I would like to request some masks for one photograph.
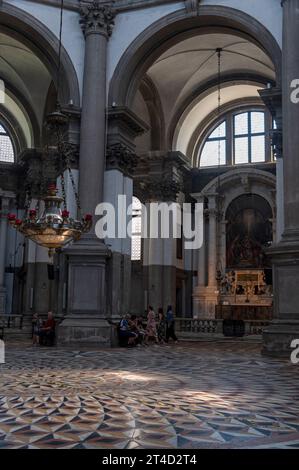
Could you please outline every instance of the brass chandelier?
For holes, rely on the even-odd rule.
[[[10,225],[35,243],[48,249],[49,257],[52,258],[55,251],[62,248],[68,244],[81,238],[82,234],[90,231],[92,224],[92,214],[87,214],[78,220],[71,217],[67,207],[65,188],[65,184],[63,170],[61,170],[60,177],[61,181],[62,197],[58,195],[58,190],[55,183],[51,183],[48,187],[45,194],[38,200],[35,209],[31,208],[31,195],[27,193],[27,201],[23,218],[19,219],[15,214],[8,214],[8,221]],[[55,147],[60,163],[64,162],[69,174],[77,205],[78,216],[80,213],[80,203],[70,165],[67,148],[68,144],[63,141],[63,127],[68,123],[68,118],[61,110],[58,100],[60,81],[61,55],[63,8],[63,0],[61,0],[60,21],[59,54],[58,53],[59,60],[57,70],[57,103],[55,111],[48,115],[46,121],[47,128],[54,132],[56,140]],[[44,207],[41,215],[39,214],[41,201]],[[49,148],[47,147],[44,152],[48,152]],[[63,202],[64,209],[60,208]]]
[[[55,185],[50,185],[46,195],[42,200],[44,203],[44,211],[40,217],[36,209],[30,209],[25,215],[23,219],[18,219],[15,214],[8,214],[8,220],[11,226],[16,229],[25,236],[37,244],[49,249],[49,257],[52,257],[56,249],[60,249],[71,242],[79,240],[83,232],[88,232],[92,225],[92,216],[88,214],[81,220],[76,220],[70,217],[68,211],[60,209],[63,198],[57,195],[58,191]]]

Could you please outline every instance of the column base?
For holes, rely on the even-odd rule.
[[[299,339],[299,321],[291,320],[273,320],[267,329],[264,330],[263,335],[263,343],[262,354],[264,355],[276,357],[286,357],[290,358],[291,354],[293,350],[290,346],[292,341],[295,339]]]
[[[219,293],[216,286],[208,286],[204,287],[195,287],[193,295],[193,315],[198,318],[207,319],[214,319],[216,314],[216,306],[219,301]]]
[[[68,248],[65,253],[68,260],[68,302],[67,311],[68,315],[86,315],[97,316],[100,318],[105,318],[107,314],[106,295],[106,281],[107,259],[110,255],[110,252],[103,242],[94,238],[82,237],[82,240]]]
[[[64,346],[87,347],[111,347],[114,341],[113,334],[113,327],[104,319],[86,314],[84,315],[70,315],[64,319],[58,327],[57,336],[57,346]]]
[[[0,289],[0,314],[5,314],[6,312],[6,296],[7,292],[5,287],[3,286],[1,286]]]
[[[273,265],[273,270],[274,318],[269,327],[264,330],[263,337],[263,346],[262,353],[274,357],[290,357],[292,350],[290,346],[293,339],[299,339],[299,244],[298,239],[292,238],[293,234],[285,233],[282,238],[282,241],[269,249],[268,253],[271,257]]]

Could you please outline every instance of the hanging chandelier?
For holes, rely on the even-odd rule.
[[[92,225],[92,217],[89,213],[79,221],[71,218],[68,211],[60,209],[63,198],[57,195],[58,191],[55,185],[50,185],[46,195],[42,200],[44,203],[44,210],[40,218],[36,209],[30,209],[25,215],[23,219],[18,219],[15,214],[8,214],[8,220],[10,225],[22,234],[37,244],[49,249],[49,257],[52,257],[56,249],[60,249],[71,242],[79,240],[82,234],[89,231]]]
[[[31,240],[35,243],[48,249],[49,257],[52,258],[55,251],[64,247],[70,243],[79,240],[83,233],[89,232],[92,226],[92,214],[87,214],[80,218],[80,204],[72,172],[67,149],[68,145],[63,139],[63,128],[68,123],[68,118],[62,111],[58,100],[60,85],[61,51],[62,39],[63,0],[61,0],[59,48],[57,72],[57,98],[56,109],[46,117],[46,126],[49,131],[54,134],[56,142],[54,147],[60,160],[60,166],[63,162],[69,174],[77,205],[78,220],[71,217],[67,207],[65,188],[64,173],[62,168],[60,175],[62,197],[58,195],[58,190],[55,183],[49,185],[45,193],[38,201],[35,208],[31,208],[31,194],[27,193],[27,201],[25,208],[24,216],[21,220],[13,213],[8,214],[8,220],[9,224],[27,238]],[[42,202],[43,210],[40,216],[40,203]],[[49,147],[46,145],[45,153],[49,153]],[[64,207],[61,208],[62,202]]]

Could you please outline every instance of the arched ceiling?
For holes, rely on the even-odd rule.
[[[199,124],[207,118],[218,106],[218,93],[217,90],[205,95],[200,99],[195,101],[190,107],[186,115],[182,117],[181,122],[178,123],[173,141],[173,149],[181,152],[187,155],[187,148],[190,140]],[[254,97],[258,99],[259,97],[258,91],[259,87],[257,85],[241,84],[229,84],[221,89],[221,104],[223,105],[239,99],[245,99]]]
[[[172,139],[172,144],[168,143],[172,148],[186,154],[189,142],[195,130],[203,120],[217,108],[218,102],[215,87],[218,75],[218,62],[217,49],[221,47],[221,76],[223,81],[222,104],[244,98],[259,98],[258,89],[264,87],[267,82],[275,82],[275,72],[273,63],[265,52],[255,42],[251,42],[239,32],[226,29],[219,30],[202,28],[184,38],[178,37],[178,42],[160,55],[146,72],[154,85],[161,101],[166,125],[166,134]]]
[[[166,120],[168,120],[177,106],[197,88],[216,77],[218,68],[216,48],[222,48],[221,73],[226,75],[239,73],[260,75],[274,81],[275,77],[274,66],[266,54],[255,44],[236,35],[225,33],[207,33],[191,37],[180,42],[161,55],[150,68],[147,73],[156,85],[162,101]]]
[[[0,32],[0,77],[4,82],[5,86],[10,92],[10,97],[3,106],[14,112],[15,118],[20,121],[20,124],[23,129],[25,135],[29,138],[28,127],[25,123],[24,118],[17,104],[17,98],[14,106],[12,102],[14,94],[20,100],[28,103],[31,107],[36,116],[39,123],[42,123],[44,110],[49,88],[51,81],[51,77],[46,67],[41,61],[30,49],[13,37],[3,32]]]

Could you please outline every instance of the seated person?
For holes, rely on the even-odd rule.
[[[53,317],[53,313],[51,311],[49,312],[48,313],[48,317],[39,331],[40,343],[41,344],[48,344],[52,345],[54,341],[55,335],[55,321]]]
[[[145,333],[145,331],[142,325],[141,326],[136,315],[131,315],[131,317],[129,321],[129,327],[131,331],[137,334],[136,344],[142,344],[144,339]]]
[[[130,346],[134,345],[136,340],[138,336],[135,332],[131,331],[129,324],[130,316],[131,315],[125,315],[120,322],[119,327],[119,332],[120,340],[124,340],[126,341],[128,346]]]

